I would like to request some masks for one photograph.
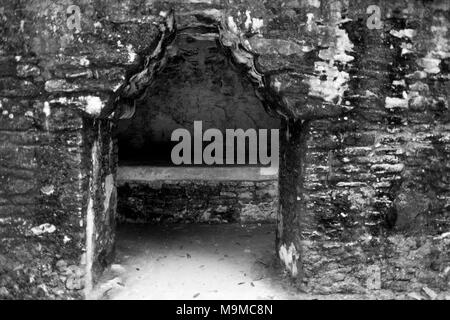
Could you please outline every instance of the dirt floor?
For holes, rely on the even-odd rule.
[[[414,296],[397,296],[390,292],[380,292],[375,296],[351,296],[347,295],[315,296],[300,293],[288,284],[288,280],[276,265],[275,252],[275,225],[181,225],[161,226],[127,225],[118,228],[117,257],[115,263],[105,273],[92,295],[91,299],[134,300],[221,300],[234,299],[238,300],[281,299],[397,299],[414,298]]]

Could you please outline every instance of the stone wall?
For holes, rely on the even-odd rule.
[[[131,223],[241,223],[272,223],[276,221],[276,213],[278,209],[278,180],[260,181],[222,181],[216,180],[192,181],[159,181],[150,182],[134,182],[121,184],[118,189],[118,217],[119,221]]]
[[[303,289],[324,293],[337,292],[363,292],[368,289],[419,290],[427,286],[438,292],[449,290],[449,232],[449,108],[448,61],[449,57],[448,28],[448,4],[440,1],[395,3],[379,2],[383,17],[381,26],[372,29],[365,10],[372,2],[340,2],[319,13],[313,4],[298,7],[322,18],[320,26],[312,21],[304,26],[305,33],[296,37],[297,41],[305,41],[314,49],[302,58],[285,63],[302,71],[285,90],[289,94],[301,88],[310,77],[308,69],[318,76],[307,89],[303,106],[314,105],[317,96],[339,108],[324,108],[323,112],[301,115],[299,121],[285,122],[280,187],[282,212],[280,222],[280,256]],[[289,194],[288,189],[297,189],[296,194]]]
[[[65,1],[41,2],[0,1],[0,283],[0,299],[35,298],[83,298],[91,273],[102,255],[111,244],[113,228],[108,229],[99,223],[97,229],[99,244],[88,249],[87,235],[89,231],[96,238],[95,230],[87,230],[89,205],[96,208],[96,216],[103,212],[101,191],[112,183],[98,185],[96,190],[91,189],[94,158],[100,163],[99,167],[108,166],[97,176],[101,180],[115,168],[108,165],[107,151],[111,134],[108,128],[111,124],[94,121],[91,116],[98,112],[124,76],[126,65],[130,65],[128,52],[125,47],[118,53],[115,42],[113,51],[104,34],[94,33],[95,25],[87,23],[89,15],[84,15],[82,26],[90,25],[90,32],[80,35],[69,29],[67,11],[69,3]],[[98,144],[98,155],[93,158],[93,144]],[[91,10],[91,6],[85,2],[82,9]],[[90,262],[93,268],[87,267]]]
[[[310,124],[309,132],[307,164],[303,192],[306,209],[301,229],[306,238],[302,243],[305,254],[303,267],[306,277],[312,279],[309,284],[323,292],[329,290],[360,291],[367,287],[386,288],[397,290],[420,290],[426,284],[439,291],[448,289],[449,279],[448,269],[450,242],[448,235],[450,228],[449,213],[450,195],[448,187],[449,169],[448,127],[440,123],[443,110],[433,110],[431,105],[425,110],[383,110],[372,105],[363,114],[349,120],[315,121]],[[392,118],[405,119],[401,124]]]
[[[0,173],[0,298],[41,298],[48,297],[61,298],[67,296],[67,289],[83,289],[80,280],[84,271],[79,267],[82,263],[85,244],[84,212],[87,204],[87,173],[83,159],[84,122],[78,111],[68,107],[56,106],[51,107],[43,100],[38,91],[25,96],[21,86],[14,84],[27,82],[15,74],[0,89]],[[22,62],[28,68],[32,68],[31,62],[23,58]],[[69,290],[71,296],[80,297],[76,290]],[[0,58],[1,70],[6,59]]]
[[[450,273],[449,250],[449,64],[449,3],[444,0],[391,1],[239,0],[230,5],[228,1],[90,1],[86,0],[16,1],[0,0],[0,295],[8,297],[80,297],[84,270],[89,273],[112,242],[113,230],[95,225],[112,216],[113,193],[110,186],[114,168],[112,162],[102,169],[101,161],[110,150],[109,124],[100,124],[91,118],[120,116],[150,85],[167,60],[175,31],[168,10],[173,7],[178,28],[193,25],[214,27],[224,48],[234,62],[252,81],[263,104],[284,118],[280,175],[280,202],[278,244],[280,258],[303,289],[320,292],[357,292],[369,289],[412,290],[428,286],[437,291],[448,290]],[[92,189],[93,181],[102,181],[101,191]],[[96,209],[88,215],[90,206]]]
[[[112,137],[112,133],[115,127],[110,121],[100,121],[86,120],[86,126],[87,132],[84,146],[86,151],[85,156],[89,173],[89,187],[85,221],[86,219],[86,275],[84,280],[85,292],[89,293],[98,278],[106,267],[111,264],[114,256],[117,200],[116,179],[118,158],[117,155],[117,142]]]

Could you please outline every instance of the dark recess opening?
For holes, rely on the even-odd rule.
[[[137,292],[148,298],[184,297],[182,292],[192,290],[194,297],[226,298],[235,297],[242,293],[243,297],[260,292],[251,281],[260,281],[272,272],[276,255],[274,248],[278,207],[278,172],[258,166],[222,167],[175,167],[171,160],[171,153],[175,143],[171,142],[171,135],[174,130],[183,128],[189,130],[192,138],[194,121],[203,121],[203,132],[210,128],[219,129],[225,137],[226,129],[267,129],[280,129],[281,119],[269,115],[256,95],[254,85],[223,51],[219,42],[217,33],[200,34],[189,30],[179,31],[170,49],[173,54],[163,71],[159,73],[142,98],[136,102],[136,111],[132,119],[118,121],[116,135],[119,144],[117,254],[116,263],[124,264],[127,268],[128,283],[133,283],[115,296],[127,299]],[[201,281],[213,286],[230,287],[222,292],[215,292],[212,286],[201,294],[196,292]],[[244,289],[242,284],[247,281],[249,285]],[[231,256],[236,257],[233,261],[227,259]],[[153,270],[161,270],[157,276]]]
[[[171,49],[176,52],[143,97],[137,102],[135,115],[131,119],[119,121],[117,132],[119,147],[119,163],[123,166],[172,166],[171,151],[177,143],[171,141],[171,134],[176,129],[183,128],[189,130],[193,138],[193,127],[194,121],[203,121],[203,131],[212,128],[219,129],[225,135],[225,129],[269,129],[278,129],[280,125],[280,120],[268,114],[255,94],[252,83],[238,70],[224,53],[221,48],[216,34],[200,35],[187,32],[178,32],[177,37]]]

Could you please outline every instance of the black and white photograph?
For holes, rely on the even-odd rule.
[[[0,306],[7,301],[171,301],[170,307],[155,303],[162,313],[182,319],[245,316],[260,318],[281,314],[280,301],[298,310],[303,302],[348,301],[450,301],[450,0],[0,0]]]

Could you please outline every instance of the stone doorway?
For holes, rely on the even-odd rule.
[[[268,142],[270,147],[272,129],[281,129],[281,118],[269,106],[271,102],[266,100],[263,78],[258,75],[252,56],[245,52],[246,56],[239,57],[239,45],[229,44],[233,50],[224,46],[225,35],[218,25],[204,26],[189,26],[172,32],[168,15],[155,51],[149,56],[158,61],[146,60],[146,66],[154,64],[153,75],[146,74],[149,70],[136,73],[122,89],[122,94],[116,97],[116,107],[112,114],[114,119],[113,148],[117,167],[116,186],[118,191],[113,193],[117,198],[115,222],[105,234],[109,234],[109,239],[103,244],[116,245],[118,257],[114,262],[101,253],[95,258],[96,247],[102,247],[102,241],[93,241],[92,278],[94,282],[100,277],[100,271],[111,264],[117,269],[117,259],[130,265],[143,258],[125,259],[124,246],[131,241],[130,235],[135,233],[141,236],[147,232],[160,234],[164,228],[172,230],[176,241],[177,229],[183,229],[194,234],[205,233],[206,239],[211,232],[223,235],[208,245],[215,246],[215,254],[222,254],[217,247],[226,244],[224,232],[236,233],[234,243],[241,247],[239,237],[246,239],[254,238],[260,243],[274,242],[276,231],[275,225],[279,217],[278,158],[275,167],[257,165],[229,166],[224,165],[175,167],[171,161],[170,156],[175,143],[170,140],[171,132],[182,127],[193,134],[194,121],[203,121],[204,130],[217,128],[224,133],[228,129],[265,130],[269,132]],[[248,243],[241,249],[241,262],[249,264],[261,264],[258,269],[271,269],[275,255],[275,244],[264,250],[258,246],[253,258],[243,257],[252,254],[252,243]],[[247,145],[245,160],[250,159],[251,148]],[[279,151],[278,142],[276,150],[267,150],[267,155]],[[250,266],[244,274],[250,273],[254,266]],[[197,227],[188,225],[193,223],[204,224]],[[225,252],[219,261],[229,257]],[[255,281],[247,283],[255,288]],[[111,275],[110,268],[105,277]],[[254,280],[261,275],[258,271]],[[210,230],[204,225],[212,225]],[[137,241],[132,246],[140,246]],[[263,250],[266,257],[261,257]]]

